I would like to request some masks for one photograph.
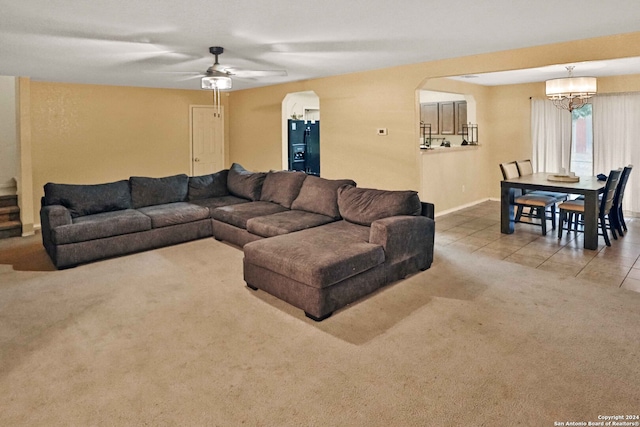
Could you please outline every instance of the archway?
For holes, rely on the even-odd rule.
[[[305,91],[286,94],[282,102],[282,170],[302,170],[308,173],[320,175],[319,140],[320,100],[315,91]],[[300,141],[292,148],[293,138],[304,138],[304,142]],[[310,137],[310,143],[307,147],[306,141]],[[301,133],[306,131],[306,137]]]

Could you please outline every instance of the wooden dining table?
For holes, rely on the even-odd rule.
[[[505,234],[513,234],[514,228],[515,216],[514,212],[513,197],[516,189],[527,190],[531,191],[536,190],[551,191],[584,196],[584,248],[594,250],[598,248],[598,220],[599,202],[598,195],[604,191],[606,181],[600,181],[594,176],[581,176],[579,182],[567,182],[549,181],[547,176],[555,174],[551,173],[541,172],[501,181],[501,232]]]

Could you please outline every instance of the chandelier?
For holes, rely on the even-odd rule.
[[[568,77],[549,80],[546,81],[546,95],[554,104],[558,108],[570,111],[581,108],[586,103],[589,98],[596,94],[597,90],[597,82],[595,77],[574,77],[573,72],[574,66],[566,66],[568,73]]]

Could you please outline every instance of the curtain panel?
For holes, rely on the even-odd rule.
[[[544,99],[531,99],[531,125],[533,153],[532,158],[532,165],[535,172],[554,172],[569,171],[570,164],[572,123],[571,118],[571,113],[565,110],[558,109],[551,101]]]
[[[608,174],[610,170],[615,169],[631,164],[635,166],[629,177],[623,201],[623,210],[640,213],[640,93],[630,93],[609,94],[597,95],[591,99],[593,123],[594,173]]]

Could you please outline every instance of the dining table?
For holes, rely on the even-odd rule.
[[[514,234],[515,215],[513,201],[514,195],[518,189],[529,191],[539,190],[566,193],[570,195],[584,195],[584,248],[594,250],[598,249],[598,230],[599,194],[603,193],[606,182],[598,180],[597,176],[580,176],[578,182],[552,181],[556,173],[540,172],[501,181],[501,232],[505,234]],[[557,226],[562,227],[562,223]]]

